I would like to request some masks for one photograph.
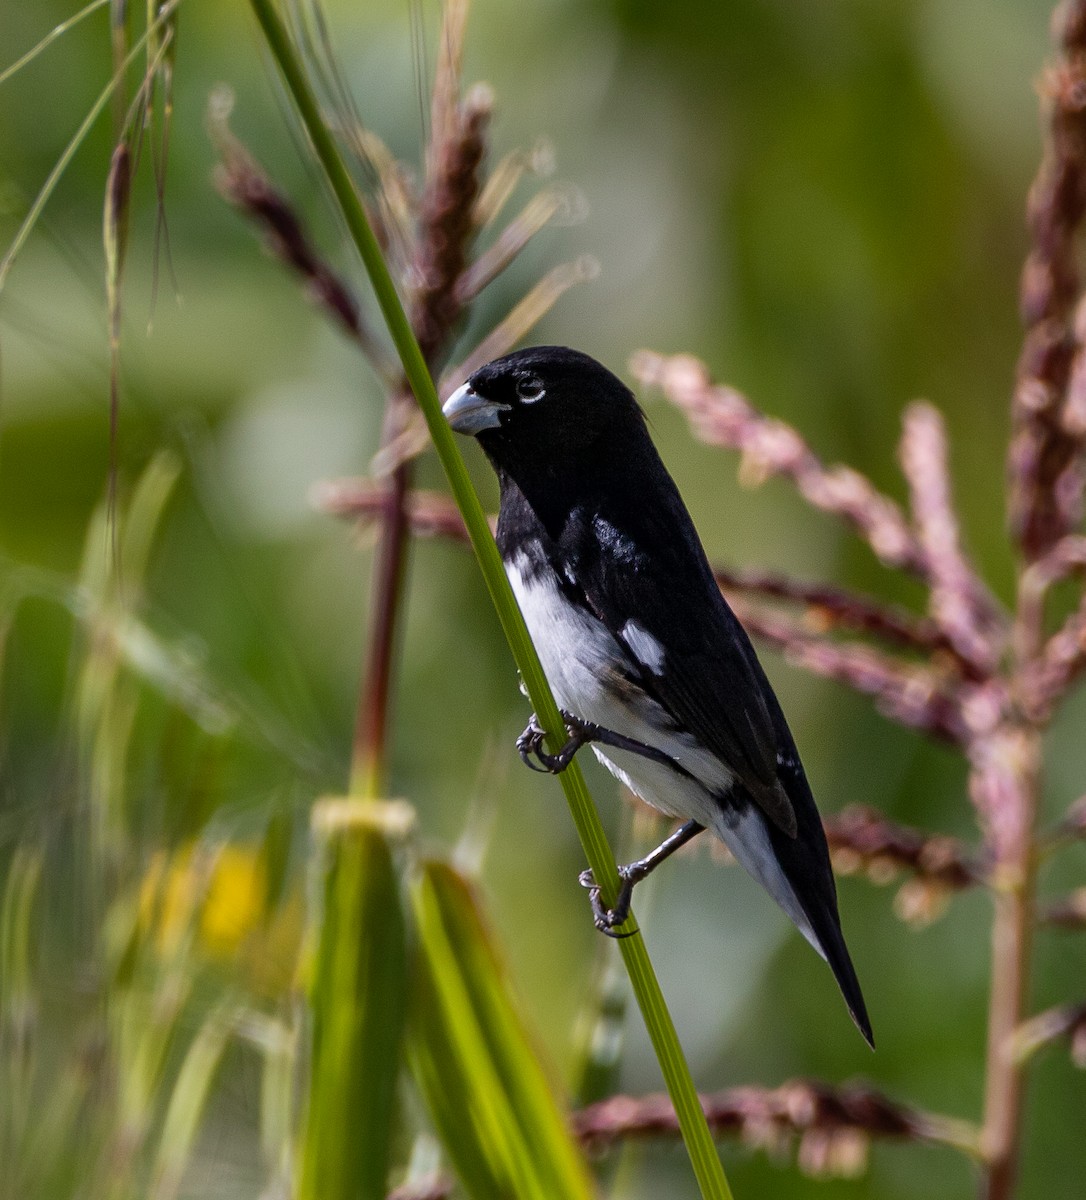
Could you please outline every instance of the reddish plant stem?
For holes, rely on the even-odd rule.
[[[371,799],[380,798],[384,793],[387,775],[386,743],[390,715],[392,682],[409,548],[410,522],[407,505],[413,474],[413,460],[398,463],[391,475],[385,495],[374,562],[375,566],[372,587],[371,616],[352,748],[351,793]],[[397,436],[408,412],[408,398],[401,393],[393,396],[390,402],[382,444],[386,445]]]
[[[1079,1068],[1086,1067],[1086,1003],[1073,1003],[1056,1006],[1037,1014],[1018,1030],[1016,1038],[1016,1053],[1023,1059],[1030,1057],[1043,1047],[1058,1039],[1065,1038],[1069,1040],[1072,1060]]]
[[[417,241],[413,252],[411,323],[428,366],[432,372],[461,316],[462,306],[455,294],[455,283],[465,268],[468,249],[474,231],[472,220],[492,103],[488,89],[476,87],[460,102],[460,64],[465,6],[446,6],[441,55],[432,93],[432,136],[427,149],[426,185],[419,202]],[[411,457],[397,456],[381,518],[367,659],[354,738],[351,776],[352,792],[368,798],[380,798],[385,788],[390,696],[411,524],[408,500],[413,473]],[[416,407],[405,384],[390,395],[381,447],[391,448],[403,434]]]
[[[994,898],[984,1109],[981,1143],[985,1166],[980,1193],[984,1200],[1010,1200],[1014,1193],[1018,1171],[1026,1068],[1015,1048],[1015,1036],[1027,1016],[1036,900],[1036,819],[1041,786],[1042,718],[1027,718],[1020,703],[988,734],[980,734],[971,748],[973,792],[991,849]],[[1019,603],[1013,642],[1016,652],[1011,681],[1022,680],[1043,649],[1042,610]],[[1020,577],[1019,601],[1026,581],[1024,571]]]
[[[992,939],[992,963],[989,1014],[985,1100],[982,1144],[986,1165],[981,1194],[987,1200],[1006,1200],[1013,1195],[1018,1169],[1021,1115],[1026,1077],[1024,1068],[1014,1051],[1014,1035],[1025,1018],[1028,993],[1034,897],[1031,845],[1024,847],[1021,878],[996,897]]]
[[[882,882],[888,882],[892,872],[903,870],[954,891],[987,882],[986,870],[966,846],[957,839],[943,835],[931,834],[888,820],[875,809],[862,805],[851,805],[840,812],[826,817],[823,824],[838,873],[853,873],[857,870],[868,868],[876,879],[882,873]]]
[[[819,583],[812,583],[765,571],[714,567],[715,578],[726,596],[733,592],[803,605],[802,621],[815,632],[845,630],[868,634],[882,641],[930,656],[937,652],[953,658],[956,668],[968,672],[969,664],[960,659],[946,637],[930,619],[847,590]]]

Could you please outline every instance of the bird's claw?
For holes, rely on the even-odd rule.
[[[619,939],[631,936],[637,930],[619,931],[617,927],[623,924],[630,914],[634,881],[627,877],[625,868],[620,866],[618,870],[620,881],[620,886],[615,905],[609,909],[604,905],[599,887],[590,868],[581,872],[578,878],[581,885],[588,889],[593,915],[593,921],[597,930],[612,938]]]
[[[521,759],[530,769],[543,773],[558,774],[565,770],[581,746],[592,739],[599,728],[592,723],[584,721],[574,715],[563,710],[561,714],[569,738],[558,752],[551,754],[543,749],[546,733],[539,724],[538,717],[533,713],[526,728],[517,739],[516,746]]]
[[[538,722],[537,716],[533,713],[526,727],[516,740],[516,748],[523,763],[532,770],[542,773],[553,773],[552,768],[545,762],[552,757],[542,750],[545,734]],[[532,761],[533,757],[537,758],[545,763],[541,766]]]

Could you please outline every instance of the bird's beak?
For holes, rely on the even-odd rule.
[[[450,396],[443,406],[442,411],[452,429],[460,434],[475,435],[484,430],[498,427],[500,423],[500,413],[509,410],[510,406],[485,399],[473,390],[469,383],[465,383]]]

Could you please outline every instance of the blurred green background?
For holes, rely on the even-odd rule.
[[[903,405],[924,396],[946,414],[965,539],[994,588],[1008,598],[1013,564],[1003,534],[1003,458],[1017,345],[1016,280],[1025,251],[1024,198],[1041,149],[1034,84],[1048,51],[1049,4],[1038,0],[834,0],[802,5],[773,0],[475,2],[464,73],[496,90],[495,154],[546,138],[585,218],[544,232],[485,296],[462,340],[465,349],[554,263],[588,252],[601,262],[600,278],[566,295],[534,338],[578,346],[621,372],[635,348],[694,352],[765,410],[799,426],[824,458],[853,464],[901,499],[895,451]],[[369,543],[310,504],[317,481],[366,471],[380,437],[380,385],[213,190],[204,111],[210,88],[225,80],[238,94],[233,126],[309,219],[323,250],[366,291],[285,110],[246,4],[185,2],[180,21],[167,196],[168,249],[156,253],[153,196],[146,171],[137,191],[125,294],[119,477],[123,498],[156,453],[172,450],[181,471],[153,540],[143,614],[169,661],[137,683],[121,800],[136,859],[116,869],[135,873],[209,828],[244,845],[274,821],[293,834],[288,876],[300,879],[307,811],[315,797],[345,789],[368,599]],[[58,1060],[73,1050],[93,978],[94,911],[80,885],[78,838],[89,789],[74,716],[85,637],[53,590],[75,581],[108,475],[108,350],[101,247],[101,204],[111,140],[103,119],[78,153],[0,297],[0,537],[5,597],[33,593],[0,611],[0,872],[27,846],[44,855],[46,885],[33,947],[42,1021]],[[647,940],[700,1088],[864,1075],[898,1098],[971,1119],[980,1115],[990,907],[985,895],[964,894],[932,928],[914,933],[892,915],[892,890],[844,879],[842,913],[880,1043],[873,1057],[852,1028],[825,968],[750,881],[702,852],[662,870],[640,907]],[[584,863],[557,784],[521,770],[511,746],[528,713],[474,564],[461,548],[428,542],[415,546],[396,706],[391,790],[418,807],[424,844],[446,850],[468,838],[521,993],[559,1071],[575,1072],[577,1023],[603,952],[575,876]],[[907,824],[974,837],[961,760],[876,716],[868,702],[765,655],[823,809],[862,801]],[[733,457],[694,443],[677,413],[648,396],[650,422],[714,560],[844,584],[915,606],[923,598],[783,485],[740,489]],[[28,203],[109,75],[106,15],[97,13],[0,90],[0,242],[9,242]],[[362,115],[402,158],[417,163],[422,127],[418,82],[433,63],[437,4],[327,2],[336,46]],[[974,1190],[969,1168],[949,1151],[876,1145],[868,1174],[849,1182],[816,1182],[751,1150],[723,1147],[737,1196],[958,1197]],[[1086,1081],[1058,1047],[1037,1062],[1027,1112],[1022,1197],[1078,1197],[1086,1177]],[[257,1197],[264,1177],[255,1131],[259,1083],[242,1051],[224,1073],[182,1195]],[[1071,701],[1051,737],[1046,802],[1053,815],[1084,790],[1086,703]],[[1086,947],[1070,934],[1042,933],[1037,944],[1036,1007],[1081,997]],[[695,1195],[681,1146],[638,1148],[622,1175],[622,1196]],[[65,2],[0,0],[5,64],[73,10]],[[620,1087],[655,1091],[659,1073],[635,1013],[630,1019]],[[1045,891],[1081,882],[1086,855],[1079,845],[1045,870]],[[594,767],[590,776],[610,830],[621,825],[615,785]],[[465,449],[488,504],[497,499],[486,465]],[[435,463],[425,463],[421,482],[441,486]]]

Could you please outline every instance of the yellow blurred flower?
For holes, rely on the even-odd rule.
[[[170,855],[162,850],[152,856],[140,885],[138,903],[138,927],[160,958],[169,959],[193,947],[208,961],[235,964],[247,977],[249,986],[262,995],[279,995],[294,985],[304,921],[304,906],[299,888],[289,889],[269,912],[269,874],[263,846],[226,843],[215,846],[189,842]]]
[[[258,848],[234,846],[227,844],[217,853],[209,878],[200,916],[199,932],[202,946],[211,957],[226,958],[234,955],[250,935],[262,928],[267,897],[267,873],[263,855]]]

